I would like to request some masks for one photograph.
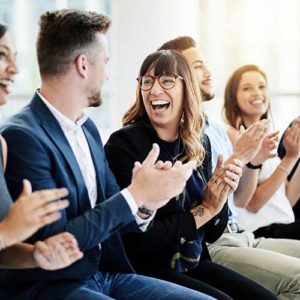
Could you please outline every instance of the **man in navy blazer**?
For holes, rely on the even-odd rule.
[[[29,179],[34,190],[65,186],[69,191],[70,206],[61,212],[62,216],[60,220],[42,229],[28,241],[33,242],[63,231],[71,232],[76,238],[80,248],[85,253],[84,258],[67,268],[56,272],[49,272],[35,269],[27,270],[1,270],[0,287],[12,294],[11,299],[66,299],[71,300],[92,299],[212,299],[206,295],[165,282],[135,274],[124,251],[119,232],[146,230],[157,208],[165,204],[167,200],[180,193],[195,166],[194,162],[159,170],[155,163],[159,150],[155,145],[143,164],[134,169],[132,182],[128,188],[120,191],[106,161],[100,136],[94,123],[84,115],[83,108],[90,106],[98,106],[102,103],[101,88],[107,77],[106,68],[108,57],[106,33],[110,25],[110,20],[102,14],[72,10],[46,12],[40,19],[40,30],[37,43],[37,54],[42,83],[29,105],[2,126],[3,135],[8,143],[8,163],[6,177],[9,189],[14,199],[20,193],[23,178]]]

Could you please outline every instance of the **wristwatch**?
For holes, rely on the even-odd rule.
[[[139,211],[140,213],[148,216],[149,218],[154,212],[155,211],[146,208],[146,207],[142,205],[142,207],[141,205],[138,209],[138,213]]]
[[[248,168],[253,169],[261,169],[262,168],[262,164],[256,165],[254,165],[250,162],[249,161],[246,165]]]

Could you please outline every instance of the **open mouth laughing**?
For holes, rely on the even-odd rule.
[[[154,100],[150,102],[151,104],[152,109],[156,112],[161,112],[165,111],[169,108],[170,104],[170,102],[166,100]]]

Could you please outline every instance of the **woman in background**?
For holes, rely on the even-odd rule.
[[[278,140],[278,132],[274,132],[267,135],[264,140],[260,151],[256,157],[246,166],[253,170],[253,175],[252,180],[247,184],[253,188],[249,193],[249,198],[245,202],[245,207],[238,209],[238,220],[243,228],[254,232],[255,237],[284,238],[300,240],[300,222],[295,220],[292,208],[295,204],[300,195],[291,196],[288,192],[292,185],[299,184],[294,181],[287,182],[287,178],[300,155],[300,122],[294,122],[292,126],[287,130],[283,142],[286,152],[281,162],[276,155],[277,144]],[[233,144],[237,139],[240,126],[247,128],[258,120],[269,118],[269,112],[270,102],[266,75],[260,68],[254,65],[245,65],[236,70],[230,78],[226,86],[224,108],[226,119],[229,125],[228,134]]]

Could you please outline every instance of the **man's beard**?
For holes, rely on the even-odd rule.
[[[204,102],[209,101],[213,99],[215,95],[214,93],[207,93],[201,89],[200,89],[203,103]]]
[[[101,91],[98,91],[98,92],[94,94],[88,98],[89,103],[89,107],[97,107],[101,106],[101,105],[103,101],[101,93]]]

